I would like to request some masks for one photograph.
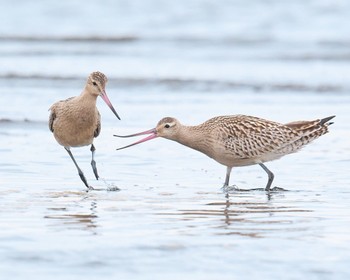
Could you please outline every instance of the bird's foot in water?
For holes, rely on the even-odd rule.
[[[269,189],[263,188],[255,188],[249,190],[251,191],[263,191],[270,192],[274,192],[289,191],[287,190],[277,186]]]
[[[246,189],[242,189],[236,186],[237,185],[228,186],[224,185],[222,188],[223,192],[227,193],[238,192],[242,192],[257,191],[261,191],[274,192],[289,191],[285,189],[278,187],[271,188],[268,190],[265,188],[258,188]]]
[[[89,186],[89,187],[86,191],[86,192],[95,191],[120,191],[120,188],[116,186],[107,186],[107,188],[95,188],[91,186]]]
[[[119,187],[115,186],[108,186],[107,189],[107,191],[120,191],[121,189]]]
[[[278,192],[287,191],[289,190],[279,187],[276,186],[268,190],[264,189],[267,191],[272,192]]]
[[[287,190],[279,187],[275,187],[273,188],[268,189],[264,188],[259,188],[249,189],[249,191],[265,191],[270,193],[271,192],[280,192],[289,191]]]
[[[88,186],[86,192],[92,191],[96,189],[95,188],[91,186]]]
[[[241,191],[247,191],[243,189],[240,189],[238,186],[234,185],[231,186],[225,185],[221,188],[223,191],[223,192],[227,193]]]

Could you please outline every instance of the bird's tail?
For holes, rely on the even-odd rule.
[[[285,124],[285,126],[287,126],[291,128],[296,131],[301,132],[307,133],[308,132],[312,132],[319,129],[326,128],[330,125],[334,123],[332,122],[328,122],[336,116],[331,116],[322,119],[318,119],[313,121],[298,121]],[[320,137],[322,135],[321,133]],[[328,131],[327,129],[326,132]]]
[[[322,119],[318,119],[313,121],[298,121],[285,124],[285,126],[289,127],[298,133],[300,137],[291,143],[282,148],[279,152],[286,153],[292,153],[297,151],[304,146],[328,132],[328,126],[334,123],[332,122],[328,122],[336,116],[331,116]]]
[[[321,125],[326,125],[328,126],[334,123],[335,122],[328,122],[336,116],[334,114],[333,116],[327,117],[320,120],[320,125],[323,126]]]

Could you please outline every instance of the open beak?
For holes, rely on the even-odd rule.
[[[130,147],[147,141],[155,138],[158,137],[156,129],[155,128],[146,131],[134,134],[122,136],[118,135],[114,135],[114,136],[122,138],[134,137],[135,136],[151,134],[152,135],[147,136],[147,137],[140,140],[136,142],[131,144],[117,149],[118,150],[124,149]]]
[[[100,94],[101,97],[112,111],[116,116],[120,121],[120,118],[113,106],[107,95],[105,91],[102,91]]]

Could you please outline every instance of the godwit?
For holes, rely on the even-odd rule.
[[[298,151],[304,146],[322,135],[328,132],[328,126],[332,124],[330,120],[336,116],[310,121],[299,121],[283,124],[255,117],[243,115],[234,115],[232,116],[221,116],[212,118],[202,124],[195,126],[186,126],[181,124],[177,119],[169,117],[164,118],[158,122],[156,128],[139,133],[123,136],[113,135],[119,137],[131,137],[140,135],[151,134],[147,137],[134,143],[118,149],[119,150],[150,140],[157,137],[161,137],[172,140],[203,153],[227,167],[226,177],[224,185],[224,190],[229,184],[230,174],[233,167],[245,166],[259,164],[268,175],[268,180],[265,190],[269,191],[275,175],[266,167],[264,163]]]
[[[78,171],[80,178],[88,189],[93,189],[88,184],[86,179],[82,171],[79,167],[70,150],[71,147],[78,147],[91,145],[92,158],[91,163],[94,174],[97,180],[99,177],[94,158],[95,150],[96,150],[93,144],[93,139],[99,135],[101,130],[101,119],[100,114],[96,106],[96,100],[98,96],[101,96],[102,98],[119,120],[120,118],[115,110],[108,97],[105,90],[105,86],[107,82],[107,78],[102,72],[92,72],[89,76],[82,92],[79,96],[69,98],[65,100],[54,103],[50,108],[49,127],[58,143],[64,147],[73,161]]]

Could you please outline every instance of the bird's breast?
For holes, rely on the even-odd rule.
[[[56,112],[56,118],[53,124],[54,135],[58,143],[66,147],[76,147],[89,145],[93,142],[94,134],[98,124],[99,120],[99,116],[98,112],[96,108],[72,108],[66,107]]]

